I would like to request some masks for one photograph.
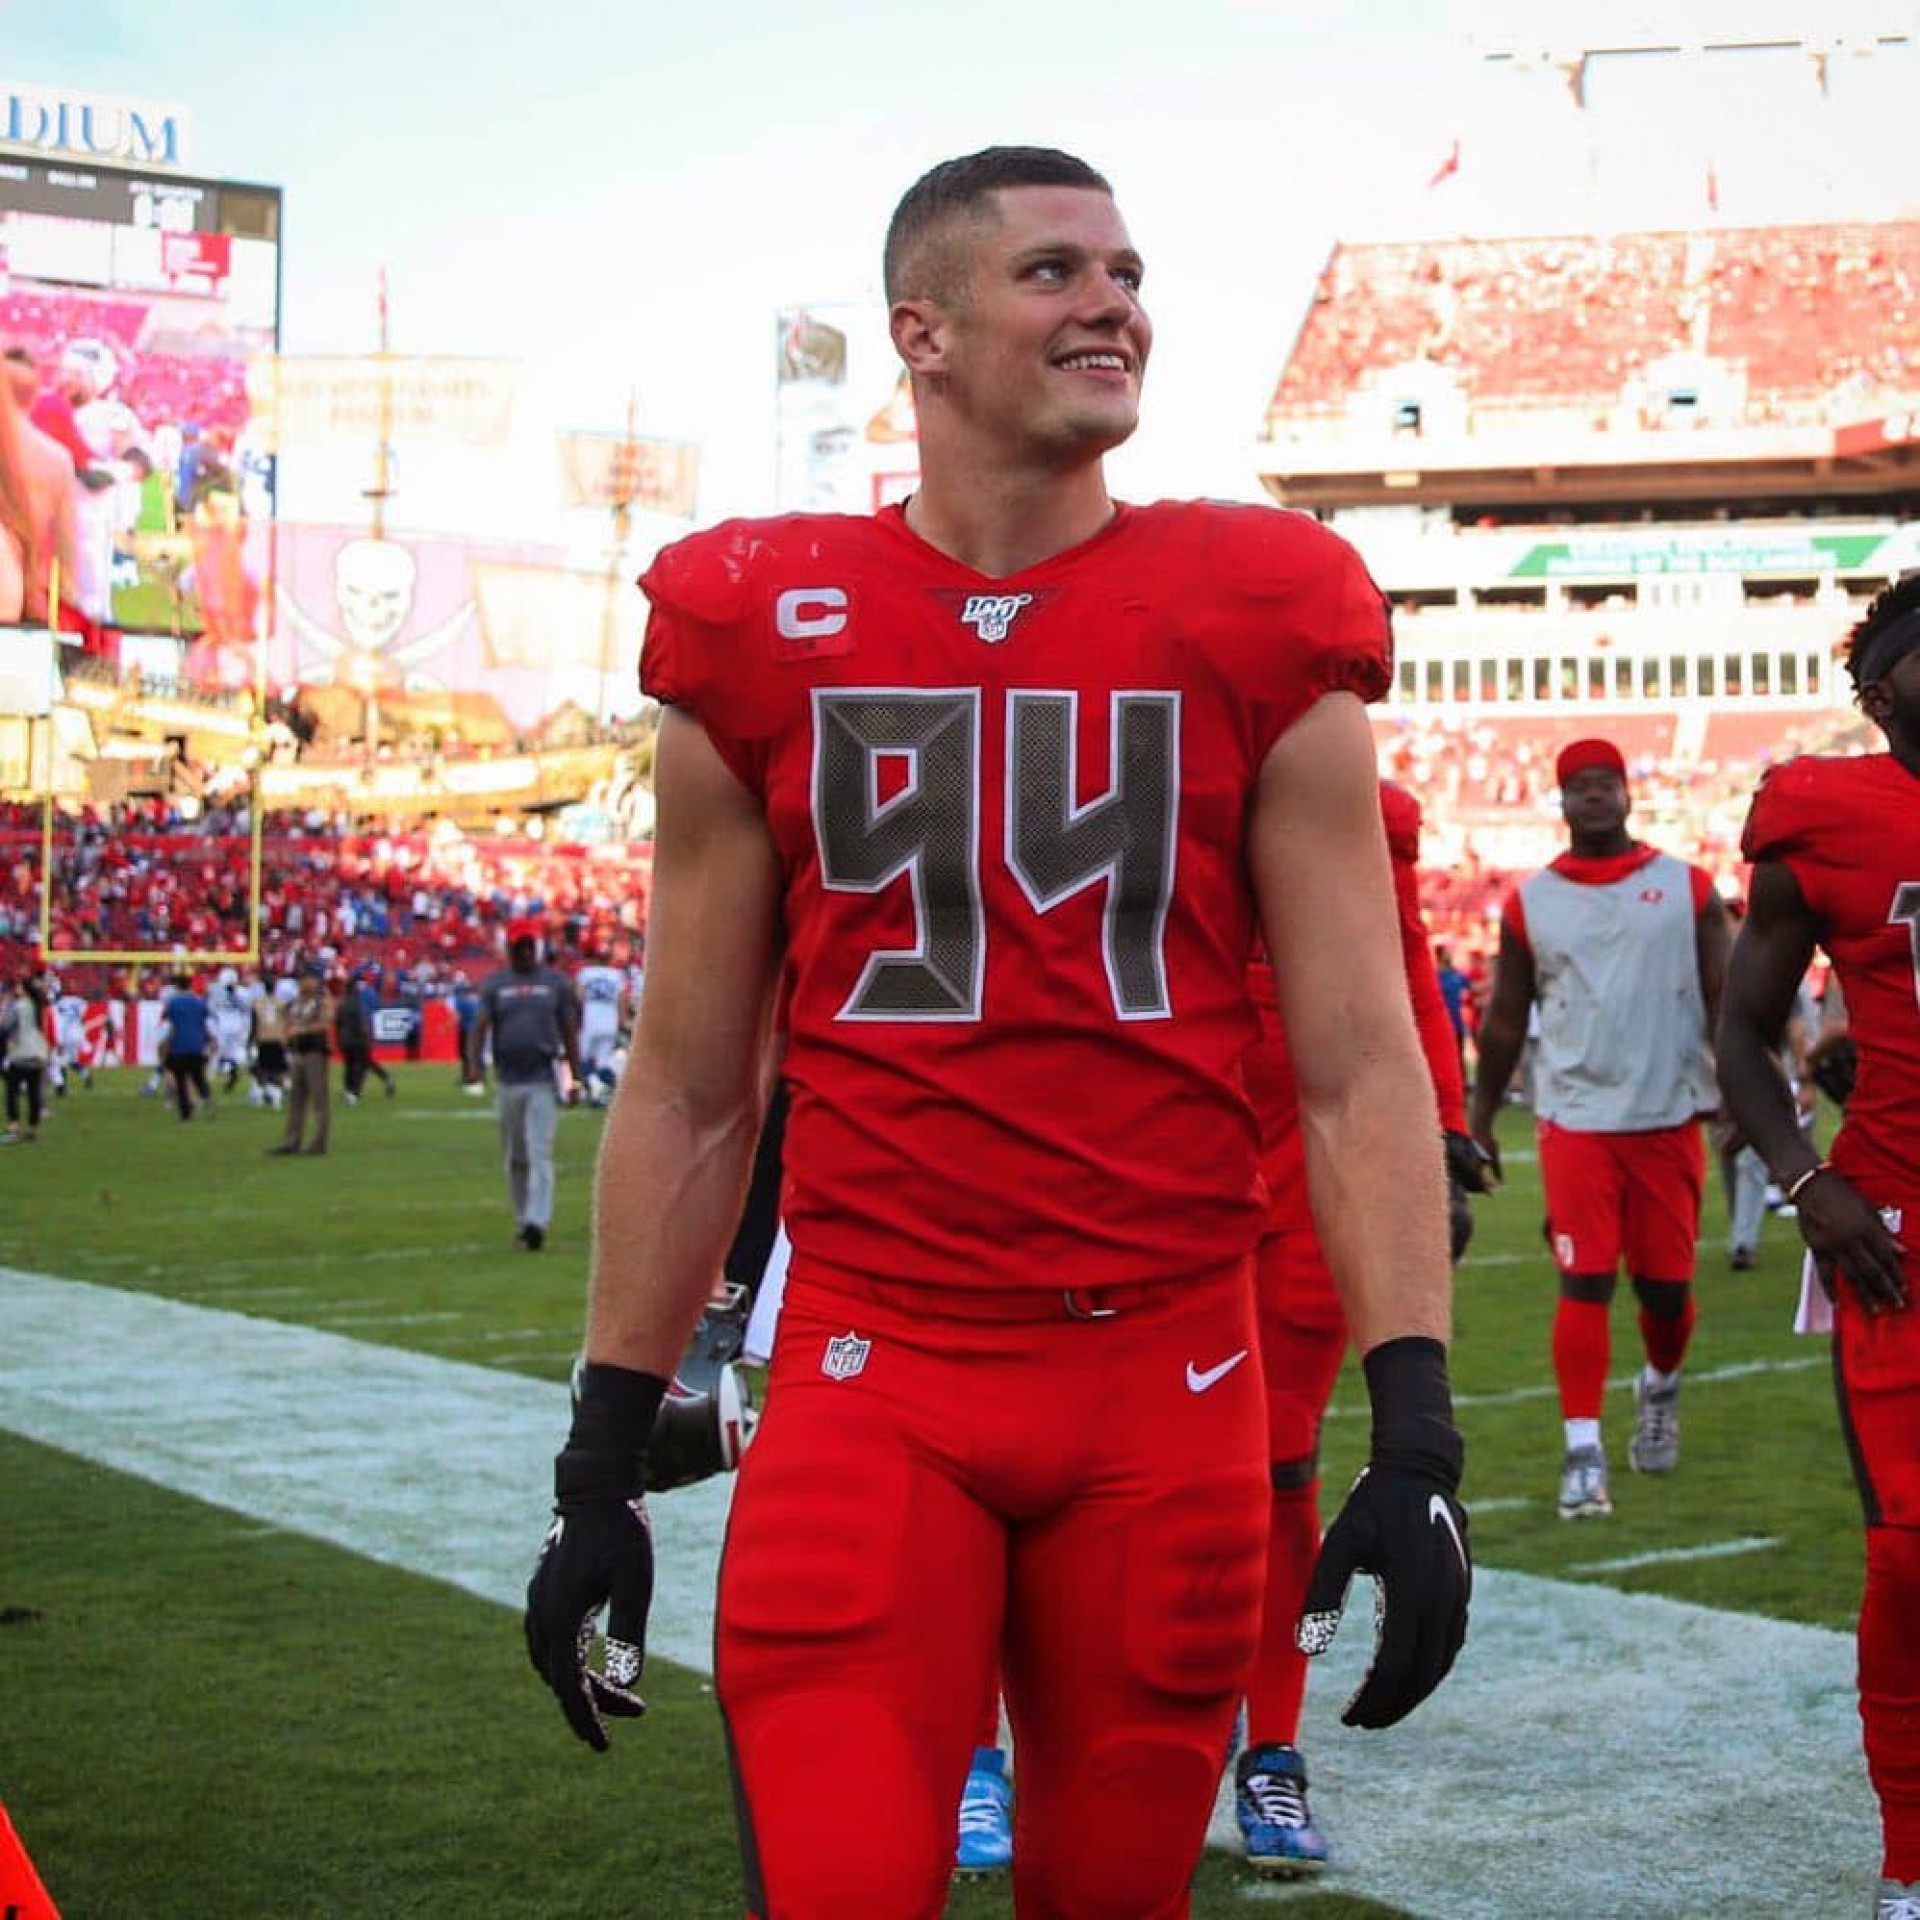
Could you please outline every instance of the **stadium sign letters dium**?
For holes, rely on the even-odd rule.
[[[145,102],[59,92],[5,82],[4,116],[0,118],[0,144],[97,160],[123,160],[166,167],[182,165],[186,116],[180,110]]]

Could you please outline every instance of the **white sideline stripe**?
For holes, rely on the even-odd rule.
[[[1565,1571],[1577,1575],[1629,1571],[1654,1565],[1682,1563],[1731,1557],[1778,1548],[1778,1539],[1761,1536],[1746,1536],[1727,1541],[1667,1549],[1572,1564]]]
[[[518,1610],[544,1521],[555,1452],[566,1431],[567,1388],[501,1370],[433,1358],[305,1327],[0,1267],[0,1427],[230,1509],[432,1577]],[[654,1502],[661,1580],[649,1650],[702,1672],[711,1666],[711,1598],[731,1481],[722,1477]]]
[[[1475,1630],[1453,1679],[1405,1725],[1379,1737],[1336,1726],[1369,1644],[1364,1595],[1310,1687],[1303,1740],[1312,1768],[1314,1805],[1338,1852],[1328,1889],[1374,1897],[1435,1920],[1514,1920],[1547,1912],[1655,1920],[1686,1910],[1818,1914],[1866,1910],[1879,1859],[1877,1825],[1859,1751],[1850,1636],[1613,1590],[1482,1569],[1475,1590]],[[0,1427],[237,1512],[445,1582],[517,1611],[534,1551],[566,1400],[563,1386],[172,1300],[0,1268]],[[697,1671],[709,1671],[713,1582],[731,1482],[720,1478],[655,1501],[661,1575],[649,1650]],[[1213,1842],[1235,1844],[1230,1778],[1215,1810]]]

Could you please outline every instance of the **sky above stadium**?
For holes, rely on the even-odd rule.
[[[187,170],[284,188],[283,347],[293,354],[372,349],[378,276],[388,270],[396,351],[503,356],[522,361],[521,415],[540,429],[619,426],[632,391],[641,429],[702,444],[702,516],[771,506],[774,313],[784,305],[876,299],[878,242],[897,193],[932,161],[997,141],[1035,141],[1079,151],[1110,175],[1149,268],[1146,294],[1158,334],[1143,431],[1115,471],[1129,494],[1247,492],[1254,480],[1246,450],[1328,248],[1336,238],[1472,228],[1505,196],[1520,219],[1533,168],[1474,165],[1499,133],[1525,153],[1526,121],[1487,91],[1486,35],[1502,29],[1494,6],[1391,0],[1054,0],[1047,7],[988,0],[921,14],[871,0],[745,0],[656,8],[578,0],[506,7],[493,0],[328,0],[326,7],[265,7],[236,0],[0,1],[0,79],[178,105],[191,117]],[[540,535],[555,492],[551,463],[528,455],[524,475],[488,479],[484,506],[435,497],[430,465],[402,475],[402,524]],[[1690,123],[1658,160],[1677,205],[1696,206],[1715,131]],[[1520,14],[1536,46],[1580,45],[1580,7]],[[1834,0],[1777,8],[1782,25],[1834,30]],[[1701,3],[1695,14],[1751,22],[1764,0],[1732,8]],[[1576,226],[1573,209],[1544,202],[1535,226]],[[1873,24],[1912,20],[1911,5],[1868,8]]]

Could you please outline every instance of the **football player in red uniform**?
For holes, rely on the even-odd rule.
[[[1563,747],[1555,765],[1570,849],[1514,888],[1505,901],[1494,982],[1482,1026],[1470,1112],[1472,1136],[1500,1172],[1495,1122],[1538,1010],[1530,1076],[1541,1174],[1559,1293],[1551,1337],[1565,1439],[1557,1509],[1568,1520],[1612,1513],[1610,1470],[1601,1430],[1611,1351],[1610,1309],[1623,1262],[1637,1302],[1644,1364],[1637,1378],[1629,1459],[1636,1473],[1668,1473],[1679,1465],[1681,1376],[1697,1318],[1694,1279],[1705,1166],[1701,1121],[1717,1104],[1710,1047],[1730,934],[1728,917],[1707,871],[1635,840],[1626,827],[1632,810],[1624,756],[1607,739],[1584,739]]]
[[[1260,1120],[1263,1170],[1272,1199],[1256,1262],[1260,1347],[1267,1383],[1272,1515],[1260,1649],[1247,1692],[1246,1746],[1236,1766],[1236,1814],[1248,1863],[1265,1878],[1309,1876],[1325,1867],[1330,1851],[1309,1807],[1307,1770],[1296,1743],[1306,1684],[1306,1658],[1294,1634],[1320,1542],[1319,1445],[1321,1424],[1347,1345],[1347,1323],[1311,1215],[1292,1065],[1268,967],[1262,958],[1250,970],[1250,989],[1260,1016],[1261,1035],[1246,1060],[1246,1082]],[[1456,1037],[1442,994],[1418,894],[1420,804],[1407,790],[1384,780],[1379,789],[1399,913],[1404,976],[1429,1073],[1448,1172],[1452,1255],[1461,1257],[1474,1228],[1466,1194],[1486,1191],[1491,1167],[1466,1130],[1465,1096]]]
[[[915,386],[924,478],[904,508],[726,524],[668,547],[650,567],[642,683],[663,702],[648,993],[601,1152],[586,1359],[526,1618],[529,1653],[581,1739],[605,1747],[604,1713],[635,1715],[653,1563],[640,1475],[648,1431],[741,1210],[776,1002],[787,1030],[786,1220],[793,1251],[766,1415],[737,1483],[718,1595],[715,1674],[736,1776],[749,1909],[760,1916],[938,1916],[953,1858],[954,1811],[997,1655],[1021,1765],[1014,1896],[1023,1915],[1181,1916],[1258,1633],[1270,1487],[1250,1264],[1263,1217],[1255,1126],[1237,1074],[1253,1028],[1244,975],[1258,922],[1292,1039],[1313,1203],[1373,1400],[1371,1462],[1329,1532],[1301,1631],[1324,1643],[1356,1570],[1378,1578],[1384,1631],[1349,1721],[1391,1724],[1444,1677],[1463,1638],[1470,1581],[1445,1357],[1451,1280],[1428,1085],[1403,987],[1365,700],[1385,691],[1391,655],[1383,601],[1351,549],[1308,517],[1255,507],[1113,502],[1102,457],[1133,431],[1150,340],[1138,257],[1105,180],[1051,149],[995,149],[932,169],[896,209],[885,254],[892,336]],[[819,1844],[849,1802],[864,1813],[858,1848]]]
[[[1718,1071],[1727,1106],[1787,1193],[1831,1305],[1840,1414],[1867,1521],[1866,1580],[1858,1627],[1858,1680],[1866,1756],[1882,1814],[1884,1850],[1878,1914],[1903,1920],[1920,1913],[1920,1435],[1920,1317],[1910,1303],[1910,1277],[1920,1246],[1920,574],[1910,574],[1880,596],[1853,631],[1848,660],[1861,708],[1885,733],[1887,752],[1852,758],[1800,757],[1769,770],[1752,802],[1742,849],[1754,864],[1748,914],[1733,948],[1718,1042]],[[1816,945],[1825,949],[1844,988],[1858,1075],[1828,1161],[1816,1158],[1776,1064],[1778,1042]]]

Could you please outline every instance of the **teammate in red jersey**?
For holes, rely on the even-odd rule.
[[[1632,1278],[1646,1363],[1637,1379],[1630,1461],[1637,1472],[1664,1473],[1678,1466],[1680,1374],[1695,1323],[1694,1274],[1706,1160],[1699,1119],[1717,1106],[1709,1048],[1729,939],[1728,917],[1708,873],[1632,839],[1626,828],[1631,806],[1623,757],[1611,742],[1589,738],[1563,748],[1556,764],[1570,851],[1516,887],[1505,905],[1494,984],[1482,1028],[1470,1115],[1473,1136],[1499,1172],[1494,1122],[1526,1039],[1529,1010],[1539,1007],[1533,1101],[1550,1240],[1560,1283],[1552,1340],[1565,1440],[1558,1505],[1565,1520],[1611,1513],[1610,1480],[1600,1421],[1611,1351],[1610,1311],[1622,1259]]]
[[[1261,1126],[1263,1172],[1272,1198],[1256,1264],[1260,1349],[1267,1382],[1272,1514],[1260,1648],[1247,1693],[1246,1747],[1236,1766],[1236,1814],[1248,1863],[1263,1877],[1289,1878],[1315,1874],[1327,1864],[1329,1848],[1309,1808],[1307,1768],[1296,1744],[1306,1684],[1306,1661],[1293,1632],[1320,1544],[1319,1448],[1321,1424],[1347,1345],[1347,1326],[1311,1213],[1291,1058],[1275,1000],[1271,972],[1262,958],[1249,971],[1262,1031],[1246,1062],[1246,1080]],[[1405,983],[1428,1068],[1449,1173],[1452,1256],[1462,1255],[1473,1228],[1466,1194],[1485,1190],[1487,1165],[1466,1131],[1464,1088],[1454,1027],[1443,999],[1418,894],[1420,804],[1405,789],[1384,780],[1379,789],[1398,907]]]
[[[1269,1495],[1251,1271],[1262,1211],[1255,1128],[1237,1073],[1254,1024],[1244,978],[1257,918],[1293,1039],[1312,1196],[1374,1403],[1371,1462],[1328,1534],[1301,1631],[1324,1643],[1354,1571],[1380,1579],[1385,1629],[1350,1720],[1388,1725],[1439,1683],[1462,1641],[1470,1580],[1445,1361],[1450,1273],[1424,1069],[1403,989],[1365,699],[1385,690],[1391,661],[1383,601],[1349,548],[1308,518],[1267,509],[1113,503],[1101,462],[1133,429],[1150,338],[1138,256],[1102,177],[1050,149],[996,149],[933,169],[896,209],[886,252],[892,336],[915,385],[924,480],[904,511],[728,524],[669,547],[650,568],[643,684],[663,701],[648,992],[602,1148],[585,1366],[526,1618],[529,1653],[582,1739],[604,1748],[603,1713],[635,1714],[653,1565],[640,1470],[648,1430],[741,1209],[776,998],[787,1028],[786,1220],[794,1249],[767,1413],[737,1482],[718,1599],[716,1675],[736,1775],[749,1906],[755,1914],[933,1916],[943,1911],[961,1783],[997,1653],[1022,1768],[1014,1897],[1025,1915],[1181,1916],[1258,1629]],[[849,1802],[864,1812],[858,1848],[821,1846]],[[588,1659],[600,1604],[610,1604],[602,1663]]]
[[[1753,868],[1748,915],[1733,948],[1719,1039],[1719,1074],[1727,1106],[1796,1206],[1798,1224],[1831,1302],[1840,1416],[1866,1514],[1866,1583],[1858,1624],[1858,1679],[1866,1756],[1882,1815],[1884,1849],[1878,1915],[1899,1920],[1920,1912],[1920,1441],[1920,1317],[1910,1305],[1910,1276],[1920,1248],[1920,574],[1911,574],[1879,596],[1852,634],[1848,663],[1861,708],[1885,734],[1888,752],[1857,758],[1801,757],[1769,770],[1753,800],[1742,843]],[[1843,985],[1858,1073],[1829,1162],[1815,1157],[1776,1064],[1778,1042],[1816,945],[1825,949]]]

